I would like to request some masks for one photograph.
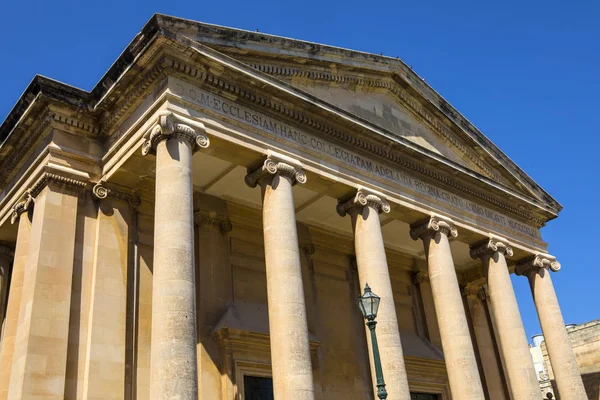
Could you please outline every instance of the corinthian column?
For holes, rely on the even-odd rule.
[[[196,320],[193,217],[192,155],[195,150],[208,147],[209,143],[202,124],[166,111],[160,114],[158,124],[148,131],[142,150],[144,155],[154,151],[156,155],[156,184],[153,277],[151,352],[151,398],[156,400],[169,399],[196,400],[198,396],[196,341]]]
[[[488,301],[497,331],[497,336],[505,365],[505,369],[509,387],[514,400],[538,400],[540,391],[538,383],[516,298],[512,285],[505,255],[512,256],[513,250],[506,242],[496,238],[491,238],[485,242],[471,249],[471,257],[481,259],[488,286]]]
[[[484,396],[470,334],[450,248],[448,236],[457,237],[457,231],[452,221],[434,215],[426,221],[413,225],[410,233],[413,240],[422,239],[428,264],[428,272],[434,301],[451,392],[453,398],[463,400],[483,400]]]
[[[560,265],[553,256],[539,254],[518,264],[515,271],[517,275],[524,275],[528,277],[541,326],[559,393],[559,398],[563,400],[578,400],[587,398],[586,393],[567,332],[550,275],[550,271],[556,272],[560,269]]]
[[[261,186],[263,203],[263,222],[268,301],[271,355],[274,391],[275,398],[279,400],[314,400],[314,386],[310,354],[305,302],[302,279],[292,186],[297,183],[306,183],[306,177],[303,171],[289,164],[268,158],[257,169],[249,170],[244,182],[251,187]]]
[[[368,283],[381,298],[377,319],[377,334],[379,345],[381,362],[389,400],[410,400],[410,395],[394,300],[381,229],[379,213],[391,211],[387,200],[361,189],[349,200],[338,204],[337,211],[340,216],[350,215],[355,239],[355,249],[360,285],[360,289]],[[370,358],[372,379],[376,381],[372,344],[367,340]],[[369,329],[365,327],[365,332],[369,336]],[[375,390],[375,399],[377,394]]]
[[[16,204],[13,209],[11,224],[18,221],[17,240],[15,250],[12,275],[10,285],[7,309],[5,319],[2,343],[2,348],[0,354],[0,400],[7,399],[9,385],[19,316],[23,286],[24,275],[28,252],[31,224],[28,214],[33,205],[33,199],[29,193],[27,193],[24,200]]]

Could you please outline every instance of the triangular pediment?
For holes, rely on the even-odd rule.
[[[345,111],[350,118],[356,118],[359,124],[366,123],[381,130],[385,135],[399,137],[423,150],[424,158],[431,154],[433,159],[455,165],[489,181],[557,212],[562,208],[556,201],[410,68],[399,59],[256,32],[252,32],[156,14],[138,37],[143,41],[155,28],[172,41],[189,46],[194,43],[217,52],[261,73],[287,83],[304,94],[308,94],[333,107]],[[135,49],[139,45],[134,41],[132,45]]]
[[[397,59],[259,33],[245,31],[160,15],[155,15],[91,92],[75,96],[63,85],[61,89],[71,101],[70,106],[84,110],[99,120],[105,119],[103,129],[109,134],[134,102],[133,98],[145,90],[150,80],[164,73],[185,73],[195,79],[208,75],[213,76],[211,83],[217,92],[231,89],[229,82],[241,86],[227,95],[237,98],[244,91],[243,101],[270,108],[269,112],[279,114],[282,121],[305,124],[310,129],[334,135],[335,140],[344,140],[356,146],[357,151],[370,151],[376,156],[409,168],[448,185],[446,177],[457,176],[461,189],[468,191],[473,187],[484,189],[486,202],[504,196],[525,205],[518,211],[524,214],[534,209],[536,221],[554,218],[562,207],[499,149],[407,66]],[[0,140],[10,132],[26,107],[28,98],[36,98],[28,91],[0,129]],[[64,96],[53,89],[47,94],[64,103]],[[168,65],[162,62],[172,56],[175,61]]]
[[[345,71],[339,66],[323,66],[313,62],[283,62],[266,57],[258,58],[252,53],[239,54],[237,48],[232,50],[221,46],[215,46],[218,50],[246,64],[250,67],[283,81],[302,91],[343,110],[360,120],[368,122],[394,136],[405,139],[421,148],[450,162],[456,164],[526,196],[539,197],[520,182],[501,164],[467,137],[462,137],[452,125],[442,119],[432,110],[414,93],[398,84],[392,74],[386,73]]]

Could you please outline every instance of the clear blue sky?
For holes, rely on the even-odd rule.
[[[212,23],[252,30],[392,56],[399,56],[471,121],[565,207],[560,217],[543,229],[543,237],[549,244],[549,252],[557,256],[564,268],[553,277],[566,323],[580,323],[600,317],[600,273],[598,215],[600,187],[599,166],[600,128],[598,105],[600,89],[600,2],[590,0],[566,1],[389,1],[387,6],[380,2],[326,1],[138,1],[7,1],[0,2],[0,78],[0,121],[4,118],[35,74],[41,74],[87,90],[91,89],[147,20],[156,12]],[[528,337],[541,331],[525,277],[513,277]]]

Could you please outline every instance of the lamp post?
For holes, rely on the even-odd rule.
[[[370,331],[372,346],[372,350],[374,361],[377,384],[377,394],[379,399],[387,399],[387,394],[381,364],[375,329],[377,323],[375,320],[380,302],[380,298],[372,292],[368,284],[366,284],[363,295],[358,297],[358,305],[363,316],[367,320],[366,324]]]

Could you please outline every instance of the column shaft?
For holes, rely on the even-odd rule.
[[[533,266],[524,272],[521,264],[517,268],[517,274],[527,274],[548,352],[558,389],[558,397],[563,400],[578,400],[587,398],[586,393],[578,367],[566,329],[558,301],[548,269],[557,270],[561,267],[555,260],[537,256],[532,262]]]
[[[376,320],[377,324],[376,334],[380,353],[381,364],[389,400],[410,400],[410,394],[407,377],[392,288],[381,229],[379,214],[380,206],[370,201],[366,206],[359,205],[350,209],[355,241],[355,248],[359,279],[361,288],[368,284],[381,299],[379,309]],[[376,383],[375,368],[373,362],[373,349],[369,339],[370,334],[369,328],[365,327],[370,358],[372,380]],[[375,398],[377,398],[376,390],[374,386]]]
[[[78,195],[70,189],[49,183],[36,198],[21,296],[21,302],[12,363],[8,399],[30,399],[42,397],[46,399],[64,399],[66,371],[75,241]]]
[[[314,389],[304,294],[292,188],[293,178],[279,173],[270,178],[265,178],[262,183],[263,205],[263,220],[270,334],[274,389],[275,398],[285,400],[297,400],[314,399]]]
[[[0,400],[7,399],[14,349],[20,309],[25,269],[29,244],[29,240],[31,225],[27,210],[21,213],[15,215],[18,220],[17,240],[15,250],[9,293],[2,343],[2,348],[0,354]]]
[[[440,332],[445,361],[451,390],[453,398],[463,400],[483,400],[484,396],[476,360],[460,291],[448,239],[449,234],[456,236],[456,230],[451,222],[432,216],[428,222],[414,226],[411,235],[415,241],[419,236],[423,240],[428,263],[428,274],[431,286]]]
[[[473,326],[484,375],[490,400],[506,400],[500,361],[497,356],[494,341],[493,331],[488,319],[485,301],[481,299],[479,290],[478,293],[469,294],[467,300],[470,309]]]
[[[192,143],[186,138],[175,135],[156,143],[156,187],[153,274],[151,367],[151,398],[156,400],[169,399],[196,400],[198,395],[196,341],[195,276],[194,259],[192,171]]]
[[[488,303],[492,312],[499,342],[499,346],[505,366],[508,384],[513,400],[537,400],[539,396],[539,387],[516,298],[512,284],[506,260],[505,253],[512,255],[512,249],[506,243],[491,239],[483,244],[473,249],[471,254],[475,257],[481,257],[484,273],[487,279],[489,299]]]

